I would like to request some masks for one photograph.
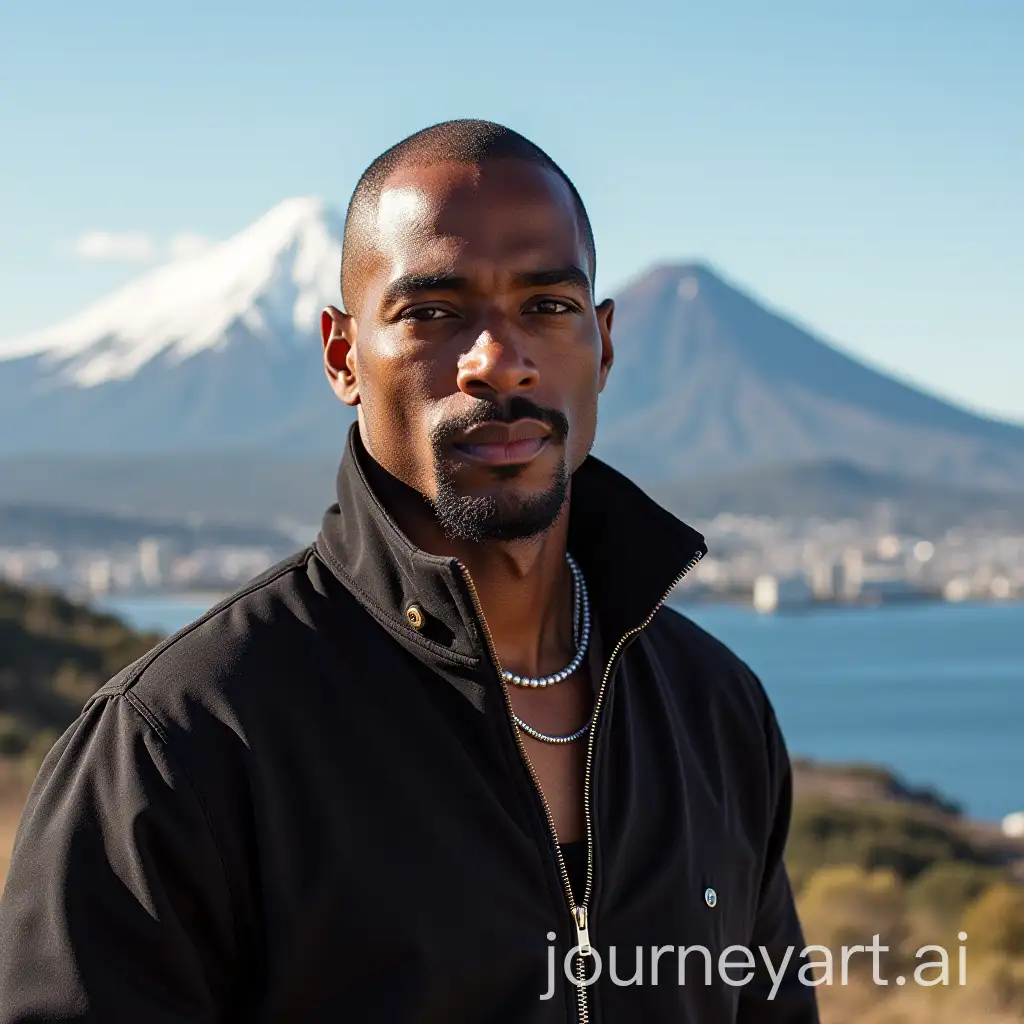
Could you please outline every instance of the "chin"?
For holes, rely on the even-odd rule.
[[[560,463],[560,470],[548,475],[544,484],[531,486],[519,478],[522,473],[510,474],[512,468],[521,470],[525,467],[502,467],[502,474],[512,478],[480,490],[461,490],[454,486],[454,482],[439,475],[437,495],[432,504],[442,529],[453,539],[472,540],[510,540],[525,539],[542,533],[552,526],[561,513],[568,495],[568,477],[564,463]]]

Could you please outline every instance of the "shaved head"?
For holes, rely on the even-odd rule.
[[[477,165],[489,160],[520,160],[540,166],[560,177],[571,193],[585,240],[591,285],[596,274],[596,248],[589,218],[579,193],[564,171],[540,148],[521,135],[501,125],[481,120],[451,120],[424,129],[394,145],[378,157],[364,172],[356,186],[349,203],[344,232],[341,272],[342,303],[348,312],[354,313],[359,305],[367,252],[373,248],[377,231],[377,217],[381,193],[388,179],[399,169],[407,167],[425,167],[446,162]]]

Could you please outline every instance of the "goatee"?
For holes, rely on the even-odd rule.
[[[552,430],[551,442],[563,445],[568,432],[568,420],[560,411],[544,408],[523,397],[516,397],[503,404],[483,400],[467,415],[446,422],[431,435],[436,467],[436,497],[430,501],[438,523],[448,538],[463,541],[508,541],[526,539],[545,532],[554,524],[563,508],[568,494],[570,476],[564,456],[559,459],[552,482],[543,492],[525,496],[513,493],[494,495],[463,495],[457,492],[455,475],[444,456],[445,448],[453,437],[475,425],[486,422],[511,422],[525,418],[535,419],[550,426]],[[494,467],[494,475],[511,479],[524,470],[522,466]]]

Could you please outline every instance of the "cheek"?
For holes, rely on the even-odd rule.
[[[563,369],[562,379],[567,392],[567,411],[570,423],[571,446],[574,453],[586,454],[592,444],[597,422],[597,410],[600,384],[599,373],[600,369],[599,346],[586,346]]]
[[[415,357],[406,351],[392,350],[379,346],[360,363],[361,390],[366,392],[379,417],[410,427],[431,400],[436,369],[429,360]]]
[[[366,426],[375,457],[392,475],[422,492],[432,486],[433,476],[429,432],[431,406],[436,399],[432,394],[430,369],[422,361],[376,353],[360,367],[360,394]]]
[[[432,401],[441,400],[457,390],[458,347],[420,344],[392,348],[380,347],[373,353],[371,372],[374,385],[382,394],[387,394],[395,404],[403,404],[413,407],[421,407]]]
[[[582,401],[573,409],[570,419],[570,448],[574,456],[581,461],[591,448],[595,438],[597,422],[597,415],[596,398],[591,397]]]
[[[593,446],[597,428],[597,406],[596,393],[592,386],[588,384],[580,391],[576,392],[566,410],[569,421],[569,435],[566,455],[571,471],[575,471],[581,465]]]

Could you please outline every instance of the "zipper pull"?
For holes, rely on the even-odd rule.
[[[590,942],[588,926],[587,908],[584,904],[576,907],[574,914],[579,952],[581,956],[590,956],[592,952]]]

